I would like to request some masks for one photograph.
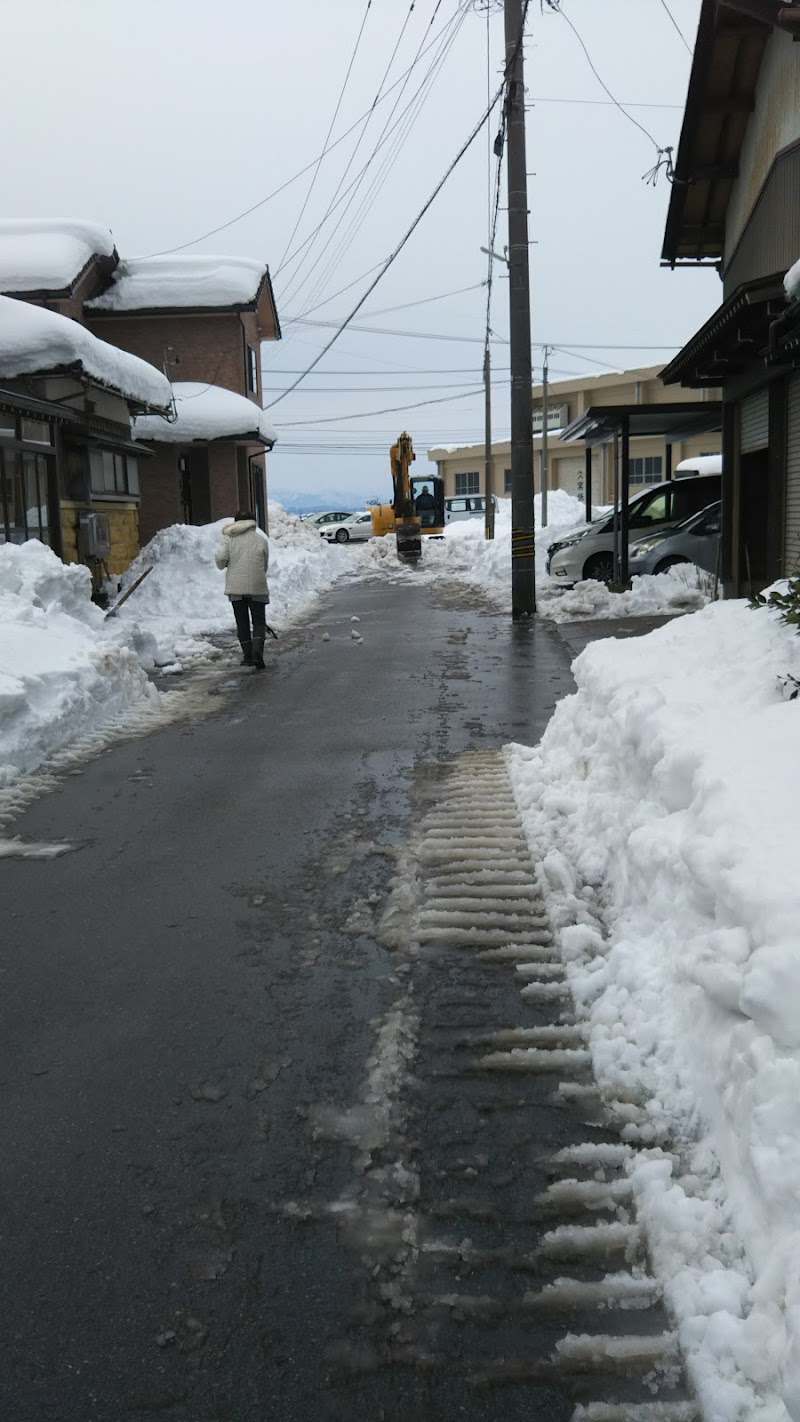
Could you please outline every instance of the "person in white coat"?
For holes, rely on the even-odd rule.
[[[231,602],[235,618],[238,636],[243,652],[242,665],[252,665],[258,669],[265,669],[263,654],[266,629],[266,606],[269,601],[267,578],[269,548],[266,536],[258,530],[255,518],[250,510],[238,511],[233,522],[222,528],[222,543],[215,557],[217,567],[226,571],[225,592]]]

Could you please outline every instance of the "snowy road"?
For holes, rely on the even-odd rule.
[[[559,1372],[547,1363],[553,1320],[523,1323],[504,1294],[509,1257],[521,1268],[541,1233],[581,1219],[581,1187],[562,1209],[533,1198],[566,1163],[540,1167],[540,1183],[518,1164],[527,1149],[606,1148],[607,1132],[592,1124],[580,1044],[558,1021],[558,983],[532,990],[526,1014],[512,971],[491,962],[460,968],[458,904],[448,916],[448,874],[433,870],[443,802],[474,777],[504,795],[491,753],[509,739],[536,742],[558,697],[571,689],[568,651],[554,629],[517,626],[456,590],[363,583],[331,593],[314,626],[285,640],[268,674],[224,677],[213,714],[110,750],[27,812],[14,830],[33,841],[73,847],[59,858],[0,861],[4,910],[0,1138],[2,1223],[0,1415],[18,1422],[185,1422],[344,1419],[536,1418],[569,1422],[577,1393],[561,1383],[593,1369],[590,1344]],[[533,1023],[554,1055],[521,1086],[455,1050],[508,1046],[503,1035]],[[665,1324],[643,1282],[646,1339],[637,1316],[609,1346],[639,1376],[656,1368]],[[491,878],[490,913],[502,915],[509,892],[519,895],[526,946],[538,911],[533,866]],[[402,1261],[419,1247],[420,1208],[391,1209],[421,1187],[428,1217],[442,1223],[409,1294]],[[426,863],[438,892],[422,899],[422,958],[406,953],[411,893]],[[466,1200],[486,1163],[484,1140],[514,1142],[513,1158],[478,1181],[477,1197],[489,1190],[495,1216]],[[536,1081],[564,1070],[577,1076],[570,1111],[548,1107]],[[468,1242],[483,1272],[466,1302],[447,1245]],[[629,1238],[615,1237],[606,1251],[620,1269],[632,1258]],[[497,1377],[497,1362],[523,1353],[528,1372]],[[565,1270],[539,1264],[536,1288]],[[480,1349],[469,1307],[484,1313]],[[546,932],[536,952],[547,980]],[[582,1283],[601,1277],[591,1258]]]

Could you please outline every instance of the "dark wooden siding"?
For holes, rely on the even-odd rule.
[[[785,273],[800,257],[800,141],[777,155],[745,228],[724,274],[724,295],[728,296],[744,283],[776,273]]]

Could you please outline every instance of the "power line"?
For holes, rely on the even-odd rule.
[[[281,428],[288,428],[296,426],[306,427],[335,423],[348,420],[364,419],[388,413],[393,413],[435,404],[441,404],[465,399],[481,393],[481,387],[477,387],[460,394],[438,397],[422,401],[407,402],[398,406],[334,416],[316,418],[299,421],[281,421]]]
[[[392,147],[384,159],[380,169],[310,294],[309,299],[312,303],[324,288],[332,273],[341,262],[366,211],[372,206],[381,188],[386,181],[423,107],[465,20],[467,11],[464,0],[460,0],[460,5],[445,28],[443,41],[416,93],[396,124],[392,126],[389,136],[394,135]],[[351,190],[348,200],[333,229],[329,234],[309,273],[309,278],[319,266],[335,239],[380,149],[386,140],[392,117],[390,113],[368,159]],[[424,50],[424,35],[396,99],[392,113],[396,111],[409,79]],[[432,27],[443,0],[438,0],[427,29]],[[407,20],[414,8],[413,2]],[[394,58],[393,54],[387,73]]]
[[[411,0],[410,7],[407,12],[400,32],[388,63],[385,69],[368,114],[351,153],[340,179],[334,198],[337,196],[353,163],[368,129],[393,63],[414,9],[415,0]],[[298,274],[313,249],[313,243],[300,265],[295,271],[291,283],[297,282]],[[400,94],[395,102],[395,108],[403,92],[411,71],[409,70],[404,79]],[[319,262],[331,239],[329,236],[326,245],[314,264],[313,271]],[[276,275],[280,274],[283,264],[283,259],[277,270]],[[331,205],[329,205],[328,211],[323,219],[323,224],[331,210]],[[411,67],[417,62],[420,54],[416,55]],[[391,119],[391,114],[386,124],[388,125]],[[288,292],[283,294],[288,297]],[[373,150],[373,158],[376,150]],[[342,218],[338,219],[341,223]]]
[[[572,105],[603,106],[619,106],[616,100],[598,100],[570,97],[549,97],[533,97],[527,101],[526,108],[542,104],[552,103]],[[684,105],[653,103],[655,102],[634,102],[624,101],[624,108],[644,108],[683,111]]]
[[[315,165],[347,139],[372,111],[372,107],[360,115],[346,131],[332,143],[325,153],[312,160],[272,192],[229,220],[193,239],[172,248],[149,254],[147,256],[159,256],[170,255],[196,245],[210,237],[217,235],[235,225],[269,202],[313,169]],[[379,101],[383,103],[403,81],[411,70],[407,70],[388,88]],[[434,46],[442,33],[450,26],[449,20],[431,41],[428,49]]]
[[[566,22],[572,30],[582,49],[593,73],[610,100],[628,120],[644,134],[660,154],[662,150],[653,136],[617,99],[600,75],[592,59],[588,49],[578,30],[570,18],[562,8],[562,0],[545,0],[551,11],[560,15]]]
[[[431,73],[441,58],[438,54],[433,62],[430,70],[388,134],[380,139],[373,149],[372,153],[363,166],[345,189],[331,201],[323,217],[313,231],[285,261],[283,266],[288,267],[313,243],[328,219],[360,182],[382,146],[389,141],[393,134],[401,125],[413,108],[430,77]],[[444,36],[447,44],[447,31],[453,26],[455,16],[451,18],[442,28],[427,47],[417,57],[415,63]],[[413,64],[386,92],[378,102],[382,102],[384,98],[402,83],[414,66]],[[373,111],[369,110],[348,132],[349,133]],[[288,297],[294,277],[285,291],[281,293],[281,300],[285,295]],[[332,144],[331,149],[337,145]]]
[[[312,194],[322,161],[328,150],[329,141],[339,112],[360,44],[371,5],[373,0],[367,0],[367,4],[345,76],[339,94],[333,115],[324,142],[323,149],[317,161],[305,198],[291,234],[286,244],[278,265],[279,270],[297,232]]]
[[[381,269],[359,301],[304,373],[297,378],[281,395],[263,408],[270,409],[292,391],[318,365],[370,296],[398,256],[435,200],[441,190],[474,141],[489,118],[493,109],[502,96],[505,86],[505,80],[498,89],[488,108],[483,114],[427,200]]]
[[[666,12],[672,24],[689,54],[691,55],[692,51],[691,47],[684,36],[678,24],[667,3],[667,0],[660,0],[663,8]]]
[[[429,304],[480,289],[485,286],[486,282],[478,282],[462,288],[386,308],[364,312],[365,317],[379,316],[414,307]],[[283,323],[286,328],[296,323],[306,323],[306,318],[304,316],[287,320]],[[350,285],[356,285],[360,278]]]

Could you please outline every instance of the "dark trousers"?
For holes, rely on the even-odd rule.
[[[249,651],[252,644],[258,641],[263,649],[266,629],[265,625],[266,611],[266,604],[246,596],[232,601],[238,637],[244,651]]]

